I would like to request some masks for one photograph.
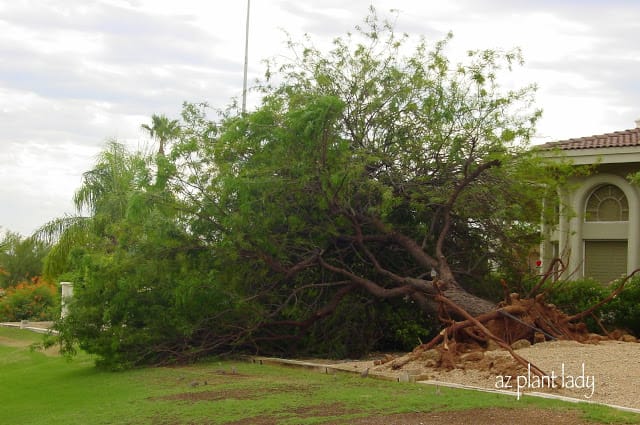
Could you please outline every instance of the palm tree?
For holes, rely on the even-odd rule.
[[[90,241],[97,242],[111,239],[109,227],[133,212],[132,199],[150,185],[149,166],[148,159],[139,154],[130,154],[123,145],[116,142],[110,142],[107,147],[99,156],[94,167],[83,174],[81,187],[77,190],[73,198],[76,213],[57,218],[45,224],[33,234],[35,238],[52,245],[45,266],[45,275],[53,276],[63,271],[66,266],[68,255],[73,247],[87,245]]]
[[[151,138],[158,140],[159,144],[158,155],[164,156],[164,149],[167,142],[179,136],[180,129],[178,120],[170,120],[164,115],[159,115],[153,114],[151,118],[152,122],[151,126],[147,124],[142,124],[141,128],[147,131]]]

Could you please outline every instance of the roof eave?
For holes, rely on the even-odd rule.
[[[540,150],[540,154],[545,157],[552,158],[554,157],[571,159],[574,165],[589,165],[598,163],[605,164],[628,163],[640,163],[640,146],[626,146],[624,147],[590,148],[576,149],[548,149]]]

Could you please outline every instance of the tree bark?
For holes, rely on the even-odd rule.
[[[449,282],[448,288],[441,292],[443,296],[449,299],[473,316],[477,316],[491,311],[496,308],[496,304],[471,294],[454,281],[455,282]]]

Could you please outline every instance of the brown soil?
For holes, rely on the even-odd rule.
[[[358,420],[350,420],[346,422],[336,422],[331,424],[367,425],[444,425],[459,424],[492,425],[514,423],[514,413],[509,409],[489,408],[491,409],[475,409],[451,412],[412,413],[363,418]],[[524,425],[556,424],[571,425],[593,424],[593,423],[580,418],[578,413],[572,412],[536,409],[518,409],[517,423]]]
[[[152,398],[151,400],[178,401],[187,401],[191,402],[224,400],[229,399],[252,399],[260,397],[261,393],[257,391],[243,390],[226,390],[224,391],[211,391],[187,392]]]
[[[214,390],[206,391],[186,392],[151,398],[150,400],[181,401],[193,402],[208,401],[212,401],[232,399],[245,400],[258,399],[264,396],[264,389],[257,390],[243,389],[229,389],[227,390]],[[300,394],[308,390],[306,387],[298,386],[287,386],[289,387],[273,389],[279,393],[288,393],[290,392]],[[193,387],[200,386],[199,383]],[[202,384],[206,386],[208,384]]]
[[[340,403],[332,403],[315,406],[311,406],[282,412],[290,419],[289,414],[293,414],[295,418],[310,418],[329,417],[339,415],[346,415],[360,413],[356,410],[346,408]],[[279,418],[272,416],[260,416],[227,423],[226,425],[276,425],[282,422],[284,418]],[[336,422],[342,424],[360,423],[349,420],[346,422]],[[366,423],[370,422],[362,422]]]
[[[31,343],[27,341],[17,340],[0,336],[0,345],[11,347],[26,347],[30,345]]]

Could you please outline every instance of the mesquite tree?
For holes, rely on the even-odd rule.
[[[378,299],[402,299],[429,314],[438,312],[434,296],[441,294],[474,315],[490,311],[496,303],[471,294],[463,284],[470,279],[482,280],[492,270],[509,263],[535,244],[545,191],[552,190],[561,170],[543,163],[528,146],[540,112],[532,107],[534,86],[505,90],[498,85],[498,76],[522,62],[518,52],[470,51],[465,63],[453,63],[444,55],[450,36],[430,47],[423,39],[410,51],[407,37],[398,37],[390,25],[379,21],[374,10],[355,34],[336,39],[329,53],[290,41],[293,60],[284,64],[271,63],[261,88],[264,98],[255,112],[226,118],[220,129],[220,135],[210,147],[199,150],[195,175],[185,192],[196,200],[192,210],[199,229],[211,229],[204,238],[221,242],[219,254],[226,259],[227,278],[258,300],[264,321],[253,330],[256,341],[286,339],[333,313],[345,299],[356,294]]]

